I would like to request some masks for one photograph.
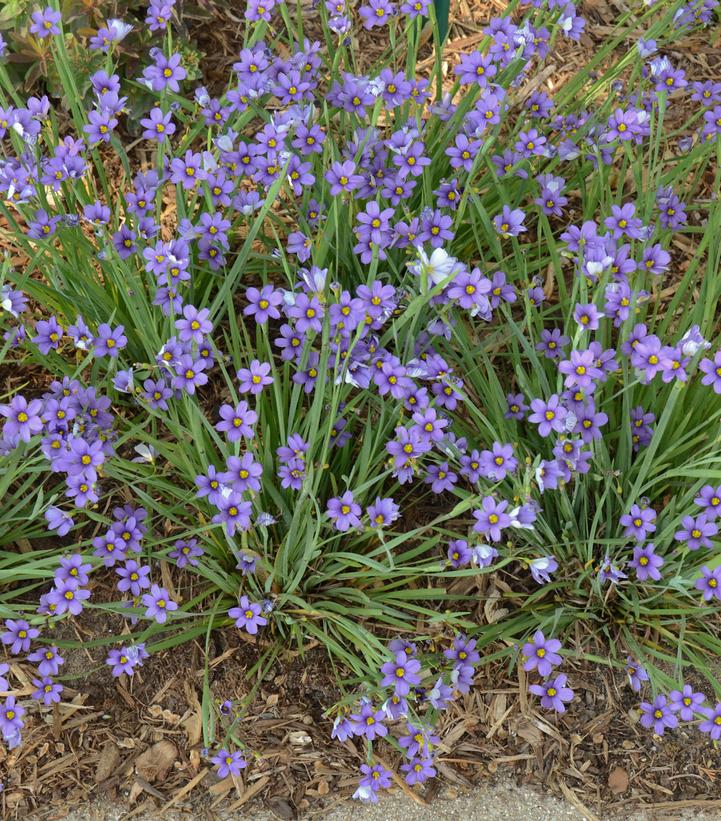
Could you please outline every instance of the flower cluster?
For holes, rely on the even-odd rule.
[[[199,596],[216,598],[222,621],[263,642],[262,628],[286,641],[327,617],[343,636],[358,627],[347,593],[354,584],[389,624],[422,611],[457,631],[457,614],[438,611],[446,580],[521,567],[512,584],[541,598],[570,585],[593,606],[606,595],[642,598],[673,572],[677,590],[702,593],[699,613],[720,600],[721,569],[694,560],[718,535],[721,489],[707,483],[719,470],[710,451],[683,475],[703,478],[668,503],[669,476],[717,421],[721,366],[711,306],[689,318],[695,266],[685,272],[665,321],[663,277],[678,265],[672,255],[713,211],[713,199],[697,202],[696,183],[708,176],[721,134],[720,84],[694,81],[647,37],[634,44],[634,89],[617,80],[587,107],[536,78],[558,36],[578,42],[587,25],[573,2],[533,0],[523,19],[508,13],[482,26],[482,45],[451,65],[452,86],[436,89],[410,58],[369,68],[353,54],[353,31],[403,24],[412,44],[430,10],[429,0],[326,1],[321,8],[325,45],[294,30],[277,37],[283,0],[249,0],[244,9],[248,29],[224,91],[190,88],[194,73],[172,30],[179,13],[173,0],[149,0],[144,29],[160,39],[134,77],[123,77],[115,58],[132,25],[113,18],[86,40],[100,67],[89,75],[89,107],[67,88],[73,117],[58,118],[49,96],[18,98],[0,112],[0,193],[8,222],[35,278],[2,262],[0,292],[5,348],[19,361],[41,362],[55,381],[13,392],[1,406],[0,456],[18,464],[35,459],[62,483],[33,498],[51,533],[74,542],[51,568],[35,614],[8,620],[1,639],[11,655],[38,665],[32,698],[46,706],[59,701],[61,656],[33,625],[80,617],[99,576],[117,589],[127,629],[105,658],[111,676],[133,675],[149,655],[136,623],[160,634],[182,616],[214,627],[214,616],[181,586],[189,573],[204,579]],[[380,677],[334,725],[335,738],[363,738],[369,750],[355,797],[374,802],[392,776],[372,755],[372,746],[399,729],[405,782],[419,785],[435,774],[436,716],[470,688],[480,657],[473,635],[457,634],[440,661],[413,641],[394,640]],[[544,707],[563,713],[574,695],[560,666],[561,639],[546,638],[533,614],[507,645],[532,637],[522,648],[524,669],[541,677],[529,686]],[[721,713],[687,685],[642,707],[642,723],[658,732],[706,715],[700,729],[721,738]],[[50,7],[31,11],[29,28],[43,54],[70,76],[61,14]],[[408,563],[400,577],[440,584],[423,607],[385,596],[395,560]],[[709,23],[717,0],[692,0],[673,15],[673,32]],[[19,744],[25,711],[10,694],[0,710],[0,727],[9,746]],[[220,777],[239,775],[248,758],[224,739],[211,759]],[[664,132],[666,117],[687,106],[695,111],[682,138]],[[624,186],[638,154],[650,191]],[[630,657],[626,672],[636,692],[650,675]],[[142,166],[122,143],[129,133],[141,144]],[[118,190],[108,185],[106,168],[123,168]],[[664,165],[669,155],[680,156],[683,174]],[[703,282],[699,293],[711,304],[716,286]],[[675,426],[680,444],[660,457]],[[704,420],[695,408],[708,400],[711,409]]]
[[[565,712],[567,703],[573,700],[574,694],[572,689],[567,686],[567,675],[560,673],[551,676],[557,666],[561,664],[562,658],[557,651],[561,649],[561,642],[556,639],[547,639],[541,630],[537,630],[532,640],[523,646],[522,653],[524,660],[523,668],[527,671],[535,670],[545,679],[542,683],[529,684],[529,691],[533,694],[539,696],[542,707],[561,713]]]
[[[433,725],[440,713],[450,707],[454,699],[469,692],[480,657],[475,641],[460,633],[443,652],[443,660],[435,665],[437,669],[425,668],[419,657],[419,648],[416,643],[395,639],[387,646],[393,657],[381,666],[380,688],[372,694],[360,696],[354,711],[339,716],[335,719],[332,736],[341,741],[354,737],[365,740],[368,748],[368,762],[362,765],[358,788],[353,797],[363,801],[378,802],[378,792],[391,786],[391,773],[383,766],[372,761],[373,744],[389,736],[388,722],[394,725],[402,721],[398,743],[406,759],[399,767],[407,784],[420,784],[436,775],[434,759],[441,738],[433,732]]]

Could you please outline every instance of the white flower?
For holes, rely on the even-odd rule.
[[[518,506],[508,513],[511,519],[511,526],[518,529],[533,530],[534,528],[533,524],[529,523],[524,523],[518,520],[517,518],[521,508]],[[539,474],[540,466],[536,472],[536,479],[540,486],[543,480],[539,478]]]
[[[368,90],[375,98],[381,95],[385,89],[385,82],[378,77],[371,80],[368,85]]]
[[[122,40],[133,30],[133,26],[120,19],[109,19],[107,22],[107,27],[116,42],[120,42]]]
[[[195,89],[194,98],[196,103],[201,106],[206,106],[210,104],[211,99],[209,94],[206,88],[202,86]]]
[[[370,802],[377,802],[378,798],[375,791],[368,785],[360,785],[354,793],[352,797],[353,799]]]
[[[596,278],[613,263],[613,257],[607,256],[600,260],[590,260],[585,263],[585,267],[587,272],[590,277]]]
[[[418,248],[418,254],[419,258],[417,262],[409,263],[409,269],[414,273],[419,276],[424,272],[427,276],[429,281],[434,285],[438,285],[449,277],[458,273],[462,270],[462,264],[455,258],[451,256],[442,248],[435,248],[429,258],[423,248]]]
[[[694,325],[685,333],[680,342],[682,351],[685,356],[694,356],[699,350],[706,350],[711,347],[710,343],[705,340],[700,333],[700,329],[698,325]]]
[[[489,566],[498,555],[498,551],[490,545],[483,544],[472,547],[472,561],[481,568],[485,568]]]
[[[10,290],[8,286],[4,286],[0,291],[0,306],[5,311],[9,312],[13,317],[18,318],[18,313],[13,308],[13,304],[10,295]]]
[[[146,462],[154,465],[155,459],[158,455],[158,453],[152,446],[146,445],[141,443],[141,444],[135,446],[134,451],[139,455],[130,461],[138,463]]]
[[[326,285],[328,269],[320,269],[314,266],[312,269],[301,269],[300,274],[300,278],[309,291],[320,297],[324,296]]]

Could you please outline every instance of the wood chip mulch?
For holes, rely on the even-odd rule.
[[[267,673],[236,731],[248,749],[249,765],[240,778],[218,779],[203,752],[201,705],[205,662],[202,648],[194,643],[152,658],[133,679],[112,680],[108,669],[97,670],[103,654],[94,648],[70,651],[66,656],[69,669],[89,671],[64,702],[29,719],[22,748],[9,752],[0,747],[2,819],[58,819],[68,810],[91,800],[106,800],[127,812],[124,818],[170,810],[212,820],[221,811],[268,808],[281,818],[293,819],[328,810],[353,793],[364,750],[351,742],[341,744],[330,739],[332,721],[323,715],[340,697],[322,647],[310,648],[303,656],[292,652]],[[693,728],[681,728],[660,739],[638,725],[638,698],[618,675],[567,659],[563,664],[577,697],[565,715],[557,716],[538,709],[537,701],[526,695],[527,681],[522,669],[509,672],[498,665],[481,668],[471,693],[445,713],[440,730],[442,745],[437,764],[439,776],[424,789],[404,789],[416,803],[428,804],[442,790],[445,797],[503,772],[523,783],[540,783],[570,801],[591,820],[601,812],[631,812],[641,807],[667,811],[718,805],[721,798],[721,751]],[[217,636],[207,678],[214,702],[243,699],[248,693],[246,674],[257,658],[258,647],[237,635]],[[23,696],[31,691],[27,667],[17,664],[12,671],[27,684]],[[384,745],[380,754],[388,766],[397,765],[396,756]]]

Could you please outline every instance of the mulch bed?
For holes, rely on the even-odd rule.
[[[108,800],[127,811],[126,818],[170,809],[211,820],[221,811],[264,808],[290,820],[325,811],[353,793],[363,752],[351,742],[341,744],[330,739],[332,723],[324,714],[340,697],[322,647],[288,654],[268,672],[237,730],[249,749],[249,765],[240,778],[218,779],[202,753],[201,706],[205,656],[200,645],[193,643],[152,658],[133,679],[113,681],[108,670],[96,671],[102,656],[82,648],[66,654],[69,670],[93,669],[66,702],[30,721],[22,748],[9,753],[0,748],[0,774],[6,788],[0,796],[3,819],[53,819],[89,800]],[[631,812],[643,806],[666,811],[702,806],[721,799],[721,752],[693,728],[681,728],[660,739],[638,725],[638,698],[617,674],[568,659],[563,663],[577,697],[565,715],[556,716],[540,710],[527,695],[523,670],[509,672],[500,666],[480,668],[473,690],[444,715],[440,730],[439,777],[422,790],[399,785],[415,803],[428,804],[445,786],[464,790],[497,773],[511,774],[520,783],[540,783],[570,801],[591,820],[601,811]],[[217,636],[209,666],[209,684],[215,702],[243,699],[249,688],[245,673],[256,661],[258,648],[234,631]],[[392,754],[380,753],[387,766],[398,765]],[[20,680],[28,669],[19,664]]]

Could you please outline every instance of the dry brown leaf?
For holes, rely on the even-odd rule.
[[[116,770],[120,761],[120,752],[116,744],[112,741],[108,739],[100,752],[94,778],[96,784],[99,784],[108,779]]]
[[[540,747],[543,742],[543,733],[535,724],[522,718],[516,723],[514,730],[518,735],[529,743],[534,749]]]
[[[138,757],[135,763],[136,771],[150,783],[164,780],[170,771],[177,757],[177,750],[172,741],[164,739],[154,744]]]
[[[608,780],[608,785],[611,791],[614,795],[618,795],[626,791],[629,786],[629,776],[626,770],[617,766],[609,773]]]

